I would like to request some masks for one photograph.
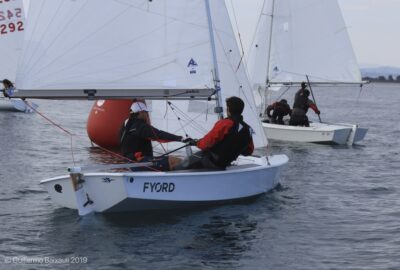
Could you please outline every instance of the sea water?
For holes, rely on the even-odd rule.
[[[11,113],[0,112],[0,269],[372,269],[400,269],[400,127],[399,118],[400,84],[371,84],[359,89],[327,88],[313,89],[323,121],[356,123],[369,129],[365,140],[354,146],[335,146],[270,142],[270,154],[284,153],[291,159],[282,174],[281,183],[275,190],[252,201],[198,210],[158,213],[104,215],[95,214],[80,218],[76,211],[57,207],[38,183],[42,179],[67,174],[66,168],[74,165],[113,161],[113,157],[91,146],[86,134],[86,120],[92,104],[88,101],[35,101],[42,113],[80,138],[72,140],[72,154],[70,136],[37,114]],[[311,110],[308,114],[312,121],[319,121]],[[288,92],[285,98],[292,102],[294,93]]]

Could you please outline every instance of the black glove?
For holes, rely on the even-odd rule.
[[[191,141],[189,143],[190,146],[197,146],[198,140],[196,139],[191,139]]]
[[[185,137],[187,138],[182,138],[181,141],[182,142],[186,144],[186,143],[190,143],[193,139],[189,137]]]

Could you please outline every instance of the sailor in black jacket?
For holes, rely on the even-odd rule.
[[[120,140],[121,151],[124,156],[136,162],[142,162],[153,161],[152,169],[164,171],[172,170],[175,165],[182,160],[173,156],[165,156],[161,158],[154,158],[153,153],[153,149],[151,141],[166,142],[176,141],[185,143],[191,140],[190,138],[184,138],[155,128],[148,123],[150,123],[147,106],[142,102],[135,102],[131,108],[131,113],[129,119],[126,121],[121,129]],[[150,168],[142,167],[144,168],[135,168],[135,171],[140,170],[149,170]]]

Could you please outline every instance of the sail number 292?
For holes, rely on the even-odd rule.
[[[22,21],[19,21],[15,23],[1,24],[0,25],[0,34],[3,35],[14,32],[19,31],[24,31],[24,26]]]

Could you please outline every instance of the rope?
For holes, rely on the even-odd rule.
[[[73,137],[84,137],[72,133],[64,128],[60,125],[56,123],[48,117],[46,116],[28,103],[27,101],[24,101],[26,105],[43,118],[54,126],[58,128],[69,135],[70,137],[70,142],[72,158],[74,165],[75,165],[74,153],[73,148]],[[133,163],[140,163],[138,162],[130,159],[122,155],[107,149],[103,147],[98,145],[99,148],[105,152],[106,152],[114,156]],[[142,166],[144,167],[157,172],[161,172],[161,171],[155,168],[147,166]]]

